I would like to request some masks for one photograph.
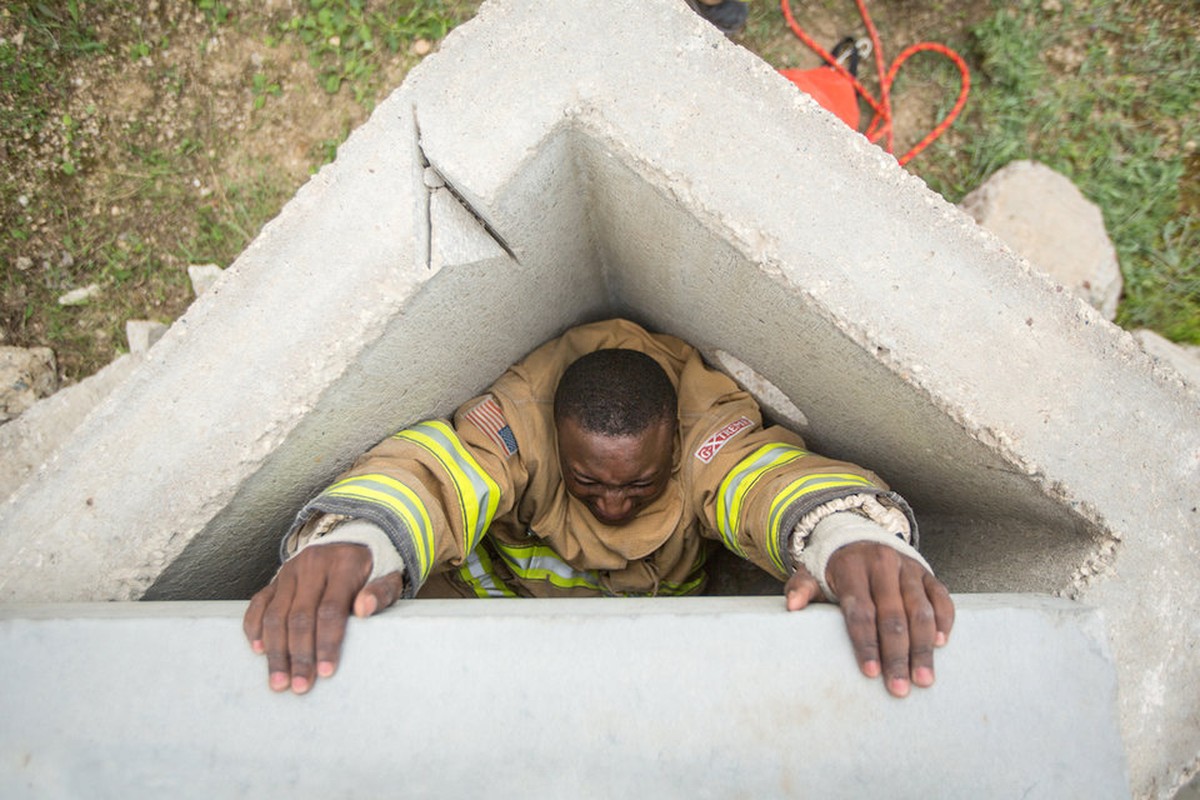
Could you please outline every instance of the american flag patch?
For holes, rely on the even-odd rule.
[[[710,463],[715,457],[721,448],[740,431],[754,426],[753,422],[747,417],[741,417],[727,425],[702,443],[695,453],[695,457],[703,463]]]
[[[507,458],[519,451],[516,438],[507,422],[499,405],[492,395],[487,395],[484,399],[464,414],[465,418],[470,421],[504,451]]]

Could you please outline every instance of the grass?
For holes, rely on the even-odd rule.
[[[443,38],[460,19],[459,4],[437,0],[414,0],[410,2],[368,6],[367,0],[308,0],[300,5],[300,10],[278,25],[281,36],[297,38],[308,49],[310,61],[318,68],[320,85],[328,92],[333,93],[348,85],[360,101],[368,102],[373,99],[375,87],[373,80],[385,53],[395,54],[420,39],[428,41]]]

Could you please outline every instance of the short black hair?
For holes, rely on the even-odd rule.
[[[558,384],[554,400],[554,417],[557,424],[568,418],[574,420],[583,430],[608,436],[636,436],[658,422],[675,422],[677,415],[677,393],[663,368],[650,356],[640,351],[614,348],[598,350],[583,356],[568,366]]]

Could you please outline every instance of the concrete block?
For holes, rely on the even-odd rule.
[[[818,797],[1127,798],[1129,792],[1116,715],[1116,679],[1098,612],[1066,601],[1030,596],[961,596],[954,640],[937,654],[937,685],[899,702],[857,672],[839,611],[827,605],[788,615],[780,598],[696,598],[651,600],[411,601],[365,623],[351,622],[340,672],[305,696],[273,695],[266,687],[265,662],[246,647],[240,628],[241,603],[118,604],[0,609],[0,645],[9,661],[0,690],[0,794],[6,798],[247,797],[652,797],[657,798]]]
[[[694,342],[717,363],[740,364],[787,399],[812,448],[872,466],[909,499],[922,522],[924,553],[954,591],[1047,591],[1080,597],[1104,610],[1122,689],[1120,714],[1133,788],[1138,795],[1169,796],[1200,753],[1200,662],[1179,657],[1200,647],[1193,602],[1200,575],[1200,402],[1196,390],[1086,304],[1037,272],[965,215],[676,0],[492,0],[417,67],[228,270],[217,290],[202,295],[34,481],[26,482],[0,510],[0,601],[246,597],[271,576],[277,540],[298,507],[366,447],[415,420],[448,413],[527,351],[574,323],[620,314]],[[738,119],[737,148],[711,134]]]

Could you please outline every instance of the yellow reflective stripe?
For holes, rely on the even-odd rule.
[[[453,429],[446,423],[439,421],[429,421],[397,433],[394,438],[410,441],[433,455],[450,477],[457,496],[464,530],[464,550],[469,553],[473,551],[480,538],[490,525],[499,502],[500,488],[461,443]]]
[[[706,547],[701,547],[691,572],[695,577],[683,583],[663,582],[660,586],[660,593],[671,595],[684,595],[694,593],[705,580],[706,574],[703,569],[708,559],[708,551]]]
[[[603,591],[594,572],[577,570],[561,559],[555,551],[545,545],[514,545],[493,541],[499,554],[518,578],[525,579],[544,580],[561,588],[586,588],[598,591]]]
[[[705,576],[701,575],[689,581],[682,583],[678,583],[662,582],[659,587],[659,594],[668,595],[686,595],[695,592],[703,581]]]
[[[381,507],[395,517],[401,520],[410,533],[418,560],[418,568],[422,582],[427,577],[432,567],[433,545],[433,527],[426,508],[412,489],[390,477],[380,474],[369,474],[347,478],[331,486],[323,492],[322,496],[352,499]]]
[[[479,598],[500,597],[516,597],[516,595],[495,572],[492,561],[483,548],[478,548],[472,552],[459,570],[459,575]]]
[[[777,495],[770,508],[768,515],[768,535],[767,542],[768,554],[772,562],[784,573],[788,572],[780,552],[781,534],[779,528],[784,511],[795,501],[809,493],[831,488],[874,486],[869,480],[859,475],[848,473],[813,473],[796,480],[789,484]]]
[[[717,499],[716,518],[718,529],[727,548],[745,558],[745,553],[737,541],[737,534],[743,502],[753,486],[767,471],[808,455],[807,451],[792,445],[776,443],[763,446],[737,464],[726,476],[719,486]]]

